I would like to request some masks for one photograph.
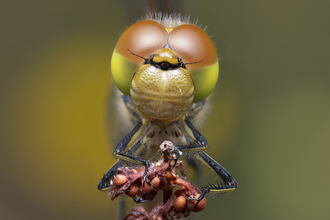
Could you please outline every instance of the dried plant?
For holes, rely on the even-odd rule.
[[[150,162],[150,166],[145,183],[143,183],[143,179],[145,168],[143,167],[139,170],[123,167],[119,168],[116,176],[114,177],[112,186],[110,188],[110,194],[113,200],[123,193],[132,198],[136,203],[152,201],[160,190],[163,192],[163,203],[159,203],[148,213],[143,206],[134,207],[131,211],[125,218],[127,220],[140,219],[138,220],[155,219],[178,219],[189,216],[191,212],[198,212],[203,210],[206,205],[206,199],[204,198],[198,202],[195,200],[200,197],[201,192],[199,188],[192,186],[187,180],[187,174],[186,169],[182,161],[177,161],[177,157],[176,153],[180,153],[177,147],[170,141],[165,141],[159,146],[162,152],[162,156],[160,160],[154,163]],[[180,188],[173,193],[173,188],[176,186],[182,186]],[[176,174],[178,170],[180,175]]]

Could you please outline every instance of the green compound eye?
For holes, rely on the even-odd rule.
[[[131,62],[119,54],[114,51],[112,55],[111,62],[111,70],[113,79],[117,87],[123,94],[128,95],[129,93],[129,88],[131,80],[137,66],[136,64]]]
[[[167,33],[165,29],[162,25],[155,21],[148,20],[144,20],[136,23],[128,28],[121,36],[117,43],[111,59],[111,70],[113,79],[115,83],[118,88],[123,94],[128,95],[130,90],[130,84],[134,73],[136,69],[143,61],[140,57],[135,56],[131,54],[128,50],[147,58],[157,50],[165,45],[167,41]]]
[[[217,61],[216,63],[206,67],[197,70],[193,70],[192,73],[194,79],[195,87],[195,91],[194,102],[199,102],[203,100],[210,95],[210,94],[213,90],[216,84],[218,78],[219,66]]]
[[[187,65],[187,67],[191,72],[194,79],[195,93],[194,102],[199,102],[203,100],[211,93],[215,86],[218,78],[219,70],[218,59],[216,51],[213,43],[209,36],[201,29],[194,25],[189,24],[185,24],[177,27],[172,30],[169,35],[169,44],[171,48],[175,50],[179,54],[182,59],[183,63],[188,63],[199,62],[197,63]]]

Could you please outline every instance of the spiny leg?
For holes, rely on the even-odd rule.
[[[189,113],[187,117],[188,118],[190,123],[191,123],[190,120],[192,120],[196,118],[196,116],[200,115],[200,113],[203,109],[206,103],[206,99],[202,101],[197,103],[193,103],[188,111]],[[202,175],[202,170],[200,166],[198,164],[196,160],[196,158],[188,157],[186,159],[189,165],[192,167],[196,174],[196,179],[197,185],[200,185],[202,180],[201,173]],[[199,145],[201,146],[197,146],[191,147],[194,149],[184,149],[185,147],[179,149],[186,152],[190,150],[194,152],[201,150],[201,151],[205,150],[205,145]],[[197,136],[201,136],[199,133],[197,134]],[[203,142],[206,142],[204,138]],[[196,130],[197,132],[199,132],[195,129],[193,130]]]
[[[124,161],[118,160],[107,172],[103,177],[99,183],[98,185],[98,189],[101,190],[107,190],[111,185],[110,181],[112,177],[114,177],[116,174],[119,167],[123,166],[123,162]],[[117,146],[114,153],[124,151],[127,146],[132,139],[135,134],[142,128],[142,124],[140,121],[133,129]],[[139,143],[139,141],[136,142]]]
[[[108,189],[111,185],[111,180],[117,173],[118,168],[123,166],[126,163],[132,163],[145,166],[145,171],[143,181],[144,179],[143,185],[146,180],[148,169],[150,165],[148,161],[137,157],[133,155],[141,146],[144,143],[148,142],[150,138],[145,135],[149,130],[149,128],[144,134],[140,135],[144,127],[141,120],[133,129],[117,146],[113,154],[119,159],[109,170],[103,177],[98,185],[98,190],[104,190]],[[133,146],[129,149],[125,148],[132,143],[130,142],[135,142]],[[136,141],[134,140],[139,139]]]
[[[194,137],[197,143],[196,145],[192,145],[181,147],[179,147],[180,151],[186,152],[190,152],[194,153],[198,160],[200,161],[208,167],[219,176],[221,180],[221,185],[220,183],[216,185],[211,184],[201,189],[201,195],[197,198],[191,198],[197,201],[196,205],[200,202],[207,193],[217,193],[222,194],[222,193],[234,191],[237,187],[237,183],[233,177],[224,168],[208,155],[204,151],[207,147],[207,143],[205,139],[198,131],[193,125],[187,117],[184,121],[187,133]]]
[[[117,173],[119,168],[124,166],[128,162],[132,162],[136,164],[136,160],[134,160],[134,156],[129,156],[129,161],[124,159],[126,159],[125,155],[133,155],[137,151],[150,140],[150,135],[148,135],[149,127],[142,135],[141,133],[144,128],[143,123],[139,121],[133,129],[117,146],[114,153],[119,159],[109,170],[103,177],[98,185],[98,190],[104,190],[109,189],[112,184],[112,179]],[[123,219],[125,211],[125,200],[121,197],[119,202],[118,219]],[[133,201],[137,203],[143,202],[147,201],[142,199],[143,196],[139,197],[133,197]],[[144,180],[147,174],[147,165],[144,176]],[[131,143],[135,142],[133,146],[127,149]],[[125,154],[121,153],[125,151]],[[139,139],[136,141],[134,140]]]
[[[117,174],[118,168],[125,166],[125,164],[127,161],[122,160],[118,160],[107,172],[102,178],[98,185],[98,189],[101,190],[106,190],[110,188],[112,184],[111,179]],[[144,136],[142,136],[133,146],[133,147],[129,149],[128,154],[132,154],[139,149],[144,139]]]
[[[98,189],[101,190],[107,190],[111,187],[112,183],[111,179],[117,174],[117,170],[124,165],[124,162],[120,160],[119,160],[106,172],[108,173],[104,174],[98,185]]]
[[[220,177],[223,183],[218,183],[217,185],[211,184],[210,185],[205,187],[201,190],[201,194],[199,198],[195,199],[199,202],[207,193],[215,193],[220,194],[234,191],[237,187],[238,185],[234,178],[230,175],[230,173],[212,158],[204,152],[200,152],[195,156],[213,171]]]

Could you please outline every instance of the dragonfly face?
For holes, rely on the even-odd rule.
[[[180,60],[180,58],[174,51],[169,48],[162,48],[156,52],[143,64],[138,67],[132,79],[130,87],[130,95],[133,103],[137,108],[141,115],[149,120],[158,120],[171,121],[179,119],[188,109],[193,100],[194,94],[194,87],[193,78],[190,72]]]
[[[138,107],[141,114],[148,119],[167,120],[176,120],[186,112],[192,102],[199,102],[205,99],[212,91],[216,83],[218,76],[218,60],[215,48],[210,38],[203,30],[196,26],[191,24],[183,24],[178,21],[171,21],[169,19],[160,22],[149,20],[141,21],[131,26],[123,33],[118,42],[114,51],[111,63],[112,76],[116,85],[123,94],[127,95],[131,95],[133,103]],[[143,63],[142,57],[149,59]],[[168,115],[169,110],[173,113]]]
[[[130,115],[131,121],[136,124],[132,131],[117,145],[114,153],[119,160],[104,176],[97,187],[101,190],[108,189],[119,167],[124,165],[123,161],[145,166],[144,183],[148,172],[149,162],[144,158],[146,149],[160,144],[163,140],[170,140],[183,152],[193,152],[197,159],[206,165],[218,175],[220,184],[203,188],[199,201],[209,192],[221,193],[232,191],[237,187],[237,183],[225,169],[204,152],[207,147],[206,141],[193,125],[194,120],[200,113],[206,103],[205,99],[209,96],[215,86],[218,76],[218,60],[216,50],[209,36],[201,29],[178,16],[173,18],[169,16],[161,17],[157,16],[152,19],[140,21],[128,28],[119,39],[112,56],[111,65],[112,76],[115,84],[122,94],[125,111]]]

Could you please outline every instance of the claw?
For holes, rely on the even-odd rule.
[[[208,190],[209,189],[201,189],[201,193],[199,197],[197,198],[188,198],[186,199],[192,200],[196,200],[197,202],[194,206],[193,208],[195,208],[204,197]]]
[[[143,200],[142,198],[144,194],[144,192],[141,197],[134,196],[133,199],[134,202],[138,204],[139,203],[141,203],[149,201],[148,199]]]

